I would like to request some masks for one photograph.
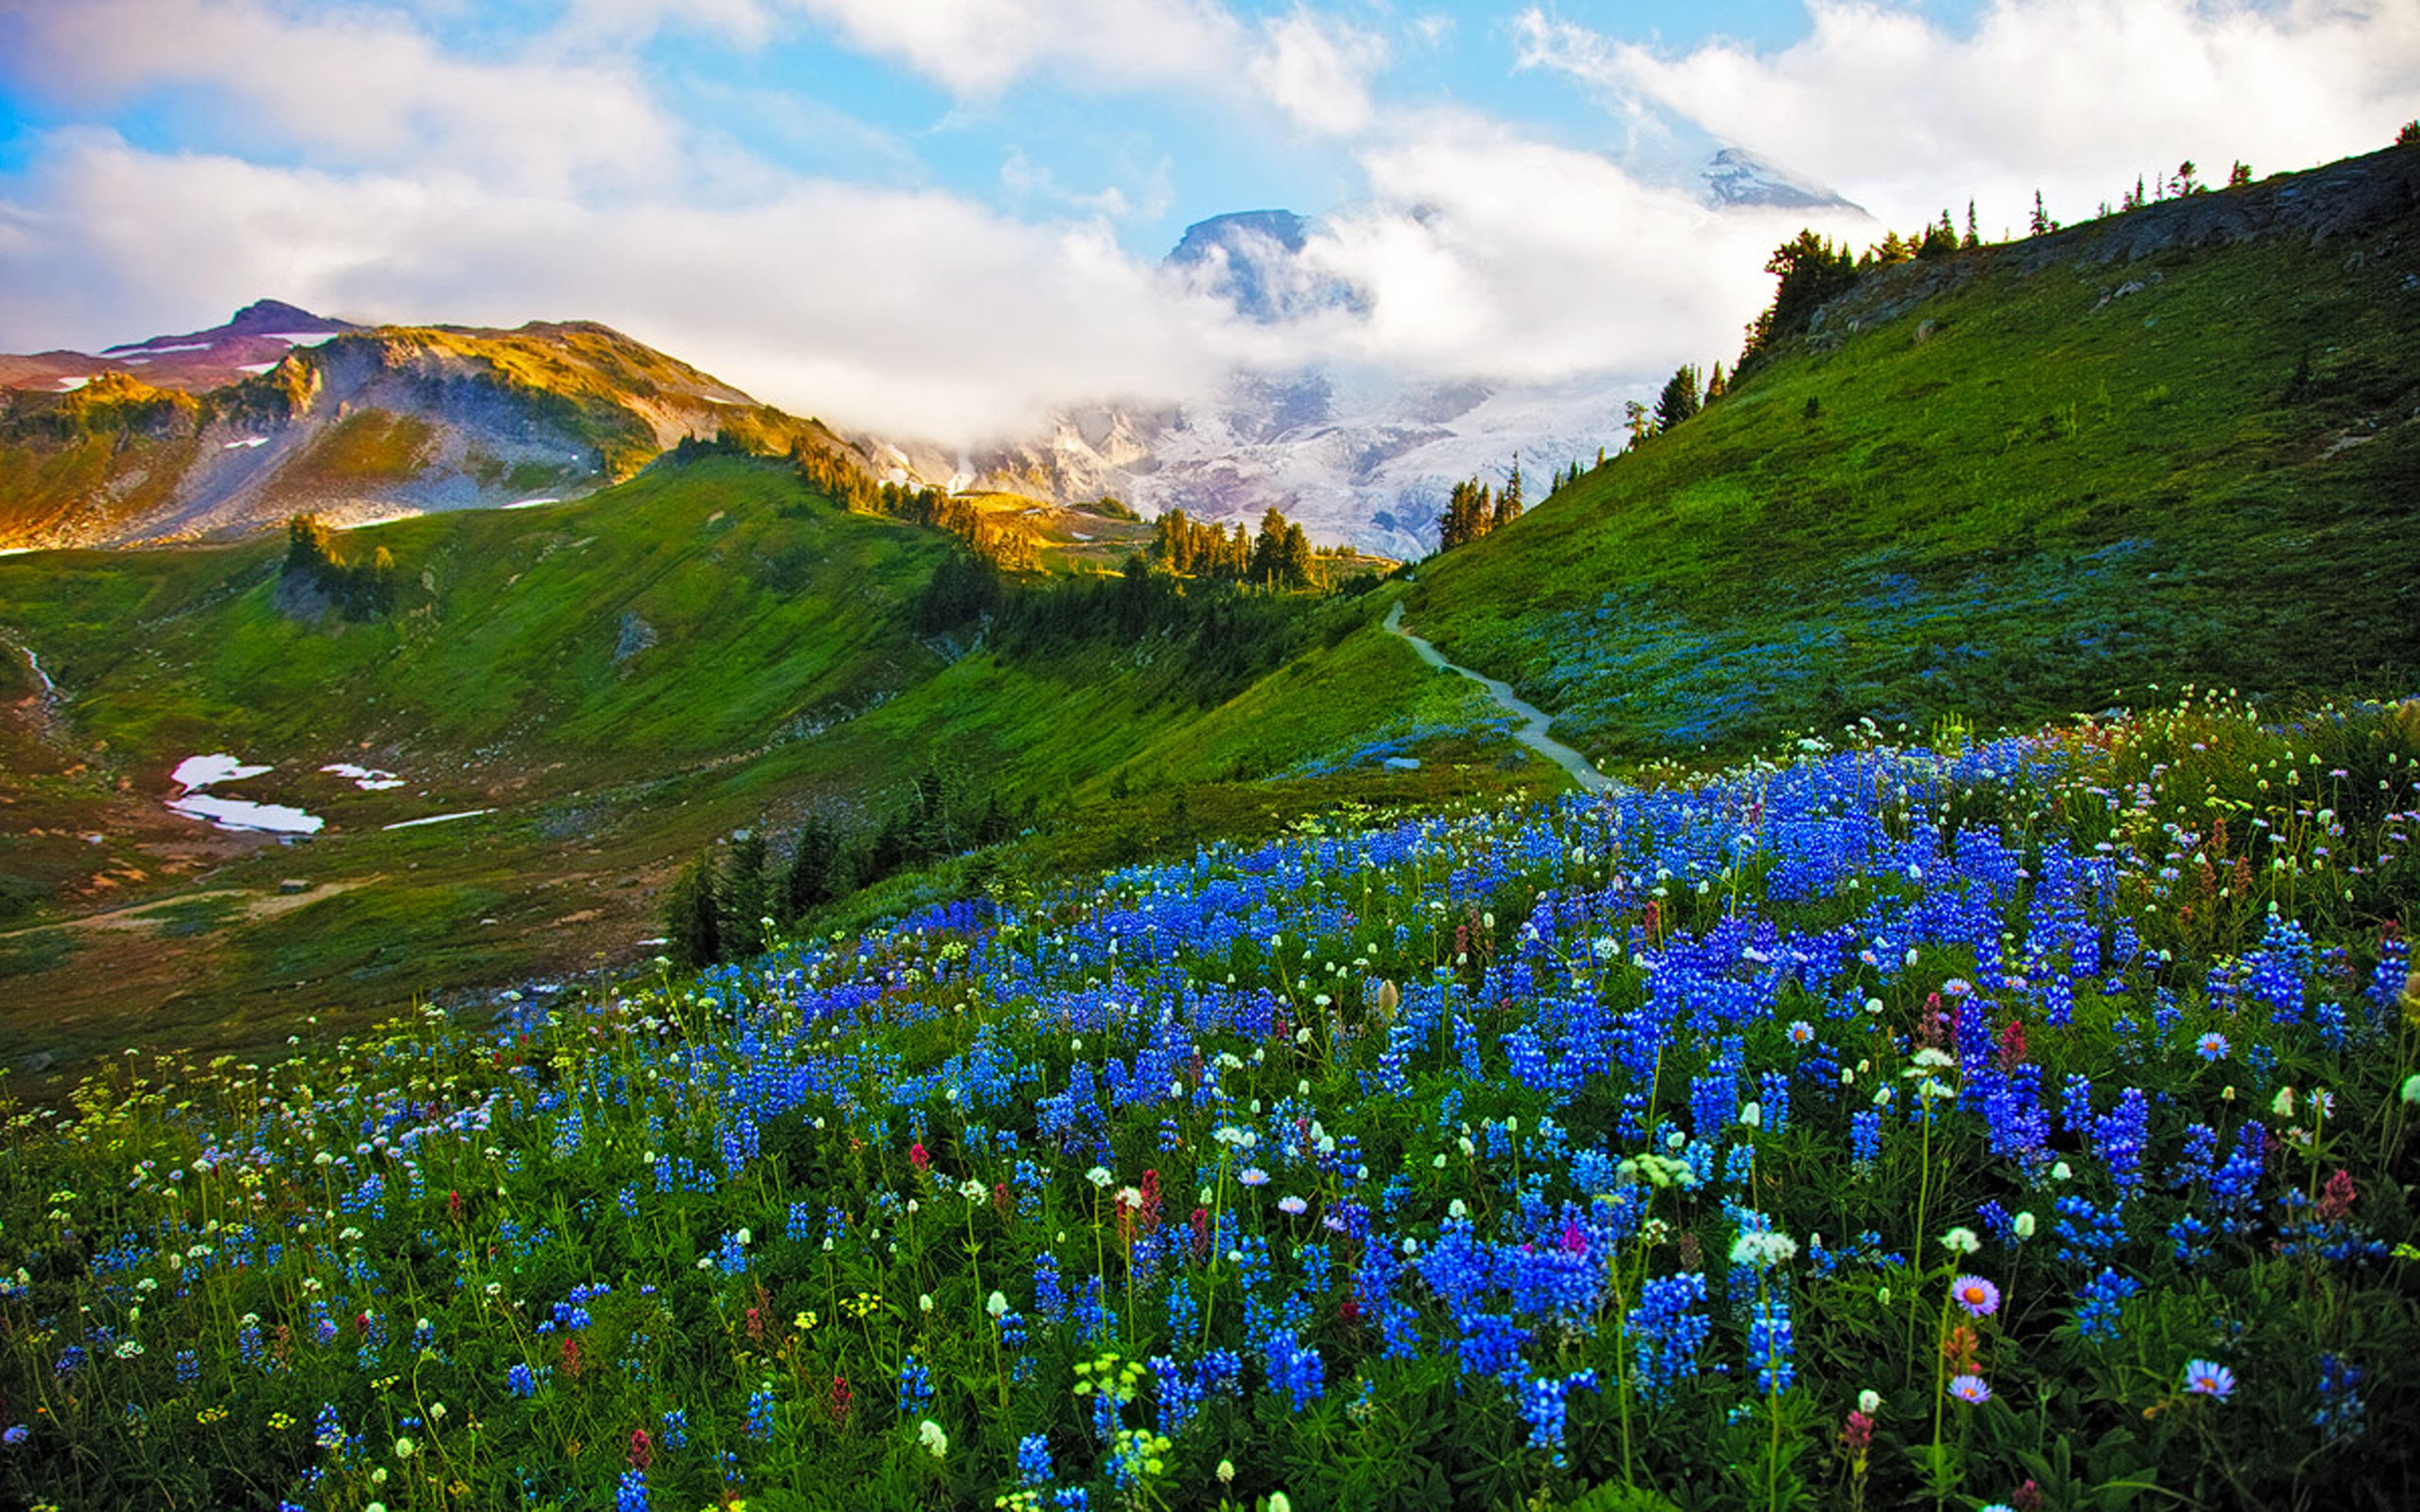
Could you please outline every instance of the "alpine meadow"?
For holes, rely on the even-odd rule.
[[[1950,8],[1760,6],[1598,33],[1543,10],[935,5],[296,8],[245,0],[41,1],[1,22],[0,267],[9,270],[0,395],[0,1505],[296,1512],[1159,1512],[2377,1509],[2420,1495],[2420,41],[2388,6],[2316,15],[2146,0],[2231,84],[2175,85],[2160,128],[2290,143],[2260,74],[2388,110],[2345,157],[2277,174],[2164,172],[2086,215],[1986,236],[1976,209],[1888,225],[1922,145],[1876,168],[1852,131],[1926,47],[1961,67],[1972,102],[1907,82],[1938,115],[1939,198],[2006,165],[1958,133],[1985,119],[2062,187],[2116,148],[1997,116],[1989,59],[2047,25],[2101,58],[2121,23],[2060,0]],[[83,351],[126,318],[181,328],[284,269],[288,286],[213,327]],[[1165,258],[1171,206],[1282,191],[1337,207],[1197,216]],[[1742,147],[1822,100],[1788,172]],[[1637,239],[1532,193],[1543,162]],[[2084,113],[2082,62],[2026,108]],[[1625,288],[1556,283],[1580,247]]]

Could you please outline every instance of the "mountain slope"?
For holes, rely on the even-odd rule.
[[[1869,272],[1730,394],[1693,420],[1596,470],[1508,529],[1426,569],[1411,612],[1423,631],[1565,716],[1557,728],[1601,753],[1730,748],[1862,716],[1918,721],[1955,712],[2006,721],[2108,703],[2117,688],[2213,681],[2262,691],[2411,690],[2420,667],[2420,152],[2399,149],[2230,192],[2202,194],[2042,238]]]
[[[320,612],[281,579],[282,539],[155,551],[40,551],[0,557],[0,999],[45,1004],[41,1018],[0,1011],[0,1033],[70,1061],[97,1048],[162,1034],[246,1052],[283,1039],[297,1015],[366,1013],[442,991],[459,995],[647,960],[663,914],[656,890],[697,850],[745,827],[785,831],[812,809],[870,832],[932,761],[1008,805],[1088,815],[1021,843],[1047,855],[1114,862],[1194,822],[1249,828],[1333,797],[1435,796],[1552,774],[1381,770],[1379,754],[1505,756],[1487,710],[1461,685],[1426,678],[1403,642],[1375,627],[1388,594],[1306,604],[1301,656],[1222,703],[1186,697],[1160,640],[1103,639],[1078,654],[1016,657],[917,630],[918,597],[955,545],[941,531],[838,508],[784,461],[683,452],[585,500],[513,511],[453,511],[336,533],[335,548],[358,562],[382,549],[396,563],[394,612],[361,624]],[[210,796],[298,808],[325,822],[306,842],[229,834],[167,811],[186,758],[222,752],[267,770],[211,788]],[[1086,565],[1146,531],[1132,519],[1056,512],[1014,517],[1047,564]],[[1274,787],[1260,778],[1344,774]]]
[[[316,512],[337,523],[583,494],[624,476],[684,438],[733,430],[773,451],[799,441],[837,453],[841,444],[820,426],[757,405],[742,392],[598,324],[533,323],[509,332],[445,327],[360,330],[264,301],[217,331],[113,349],[72,389],[21,384],[0,401],[0,545],[40,547],[142,544],[238,536],[274,527],[295,513]]]

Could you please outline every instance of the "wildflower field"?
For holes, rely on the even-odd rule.
[[[757,963],[628,989],[504,1030],[425,1014],[369,1042],[316,1045],[271,1068],[133,1057],[61,1108],[12,1109],[0,1156],[0,1502],[68,1508],[910,1507],[1292,1507],[2408,1506],[2420,1497],[2420,1265],[2408,1184],[2420,1110],[2420,997],[2398,926],[2420,893],[2420,705],[2332,708],[2280,725],[2223,697],[1976,746],[1945,730],[1929,749],[1862,735],[1708,775],[1668,772],[1603,797],[1304,828],[1283,841],[928,911],[865,936],[780,941]]]

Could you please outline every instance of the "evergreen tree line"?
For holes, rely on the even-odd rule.
[[[1453,485],[1445,512],[1439,517],[1440,553],[1476,541],[1517,518],[1524,511],[1522,475],[1516,459],[1500,491],[1491,489],[1475,477]]]
[[[1249,537],[1241,521],[1227,529],[1212,521],[1196,521],[1180,510],[1170,510],[1155,520],[1154,536],[1144,554],[1148,563],[1174,575],[1275,589],[1303,589],[1317,585],[1317,555],[1301,526],[1273,506],[1264,512],[1258,532]]]
[[[911,780],[907,795],[870,827],[853,827],[821,810],[807,816],[786,856],[778,859],[761,828],[739,836],[719,855],[708,845],[686,865],[667,893],[664,917],[668,956],[684,970],[749,958],[763,951],[768,918],[776,930],[786,930],[820,908],[900,872],[1004,841],[1032,825],[1032,805],[1014,810],[954,764],[931,760]]]
[[[284,576],[308,584],[334,603],[346,620],[360,622],[393,612],[397,597],[400,573],[391,552],[381,545],[364,560],[349,560],[337,551],[333,532],[315,515],[306,513],[288,518],[288,550],[281,570]]]
[[[1216,579],[1184,579],[1157,570],[1139,555],[1116,577],[1068,579],[1016,587],[1006,594],[994,626],[994,644],[1008,660],[1055,660],[1091,648],[1127,647],[1138,651],[1137,664],[1150,669],[1152,692],[1208,707],[1223,702],[1284,661],[1301,642],[1307,594],[1256,591],[1251,585]]]

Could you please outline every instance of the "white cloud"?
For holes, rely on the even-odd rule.
[[[2081,219],[2131,187],[2137,174],[2158,175],[2188,158],[2218,177],[2238,159],[2263,172],[2302,167],[2385,145],[2397,124],[2420,113],[2420,7],[2404,0],[2293,0],[2261,7],[2229,0],[1994,0],[1967,32],[1951,31],[1908,8],[1845,0],[1807,0],[1812,30],[1795,45],[1766,54],[1720,39],[1677,54],[1598,34],[1531,8],[1515,23],[1522,61],[1588,81],[1619,111],[1653,107],[1694,121],[1719,138],[1820,178],[1903,226],[1971,195],[1981,202],[1987,231],[2021,223],[2038,187],[2060,219]]]
[[[298,18],[256,0],[80,0],[20,8],[0,32],[9,42],[5,70],[28,91],[80,108],[106,108],[165,86],[201,86],[233,102],[235,126],[271,131],[281,148],[299,148],[321,164],[396,167],[441,162],[531,186],[646,180],[674,169],[680,130],[655,103],[628,63],[468,59],[446,54],[407,18],[393,12],[327,7]]]
[[[1369,84],[1387,60],[1388,48],[1378,36],[1298,9],[1264,23],[1262,42],[1249,63],[1249,75],[1264,96],[1305,129],[1326,134],[1352,134],[1369,126],[1373,115]]]
[[[1711,210],[1685,193],[1644,183],[1602,155],[1541,142],[1484,117],[1443,111],[1404,123],[1395,136],[1364,148],[1360,160],[1373,196],[1335,215],[1308,255],[1371,297],[1371,317],[1342,343],[1361,363],[1425,378],[1474,375],[1535,382],[1583,373],[1660,374],[1683,362],[1728,361],[1737,347],[1741,325],[1770,293],[1763,258],[1798,223],[1790,214]]]
[[[1205,0],[786,0],[808,15],[833,28],[854,46],[901,61],[963,98],[990,99],[1022,76],[1047,67],[1127,88],[1166,81],[1215,79],[1235,48],[1241,28],[1223,8]]]
[[[1185,297],[1116,247],[1103,229],[1027,225],[953,195],[799,179],[748,204],[720,208],[642,200],[597,204],[498,189],[461,173],[349,174],[259,165],[223,156],[149,154],[107,132],[75,131],[49,138],[40,162],[0,213],[0,285],[57,291],[58,297],[0,305],[0,349],[25,350],[172,331],[266,294],[357,319],[513,325],[534,318],[597,318],[794,411],[902,436],[969,441],[1028,428],[1047,408],[1082,396],[1201,393],[1251,340],[1207,301]]]

